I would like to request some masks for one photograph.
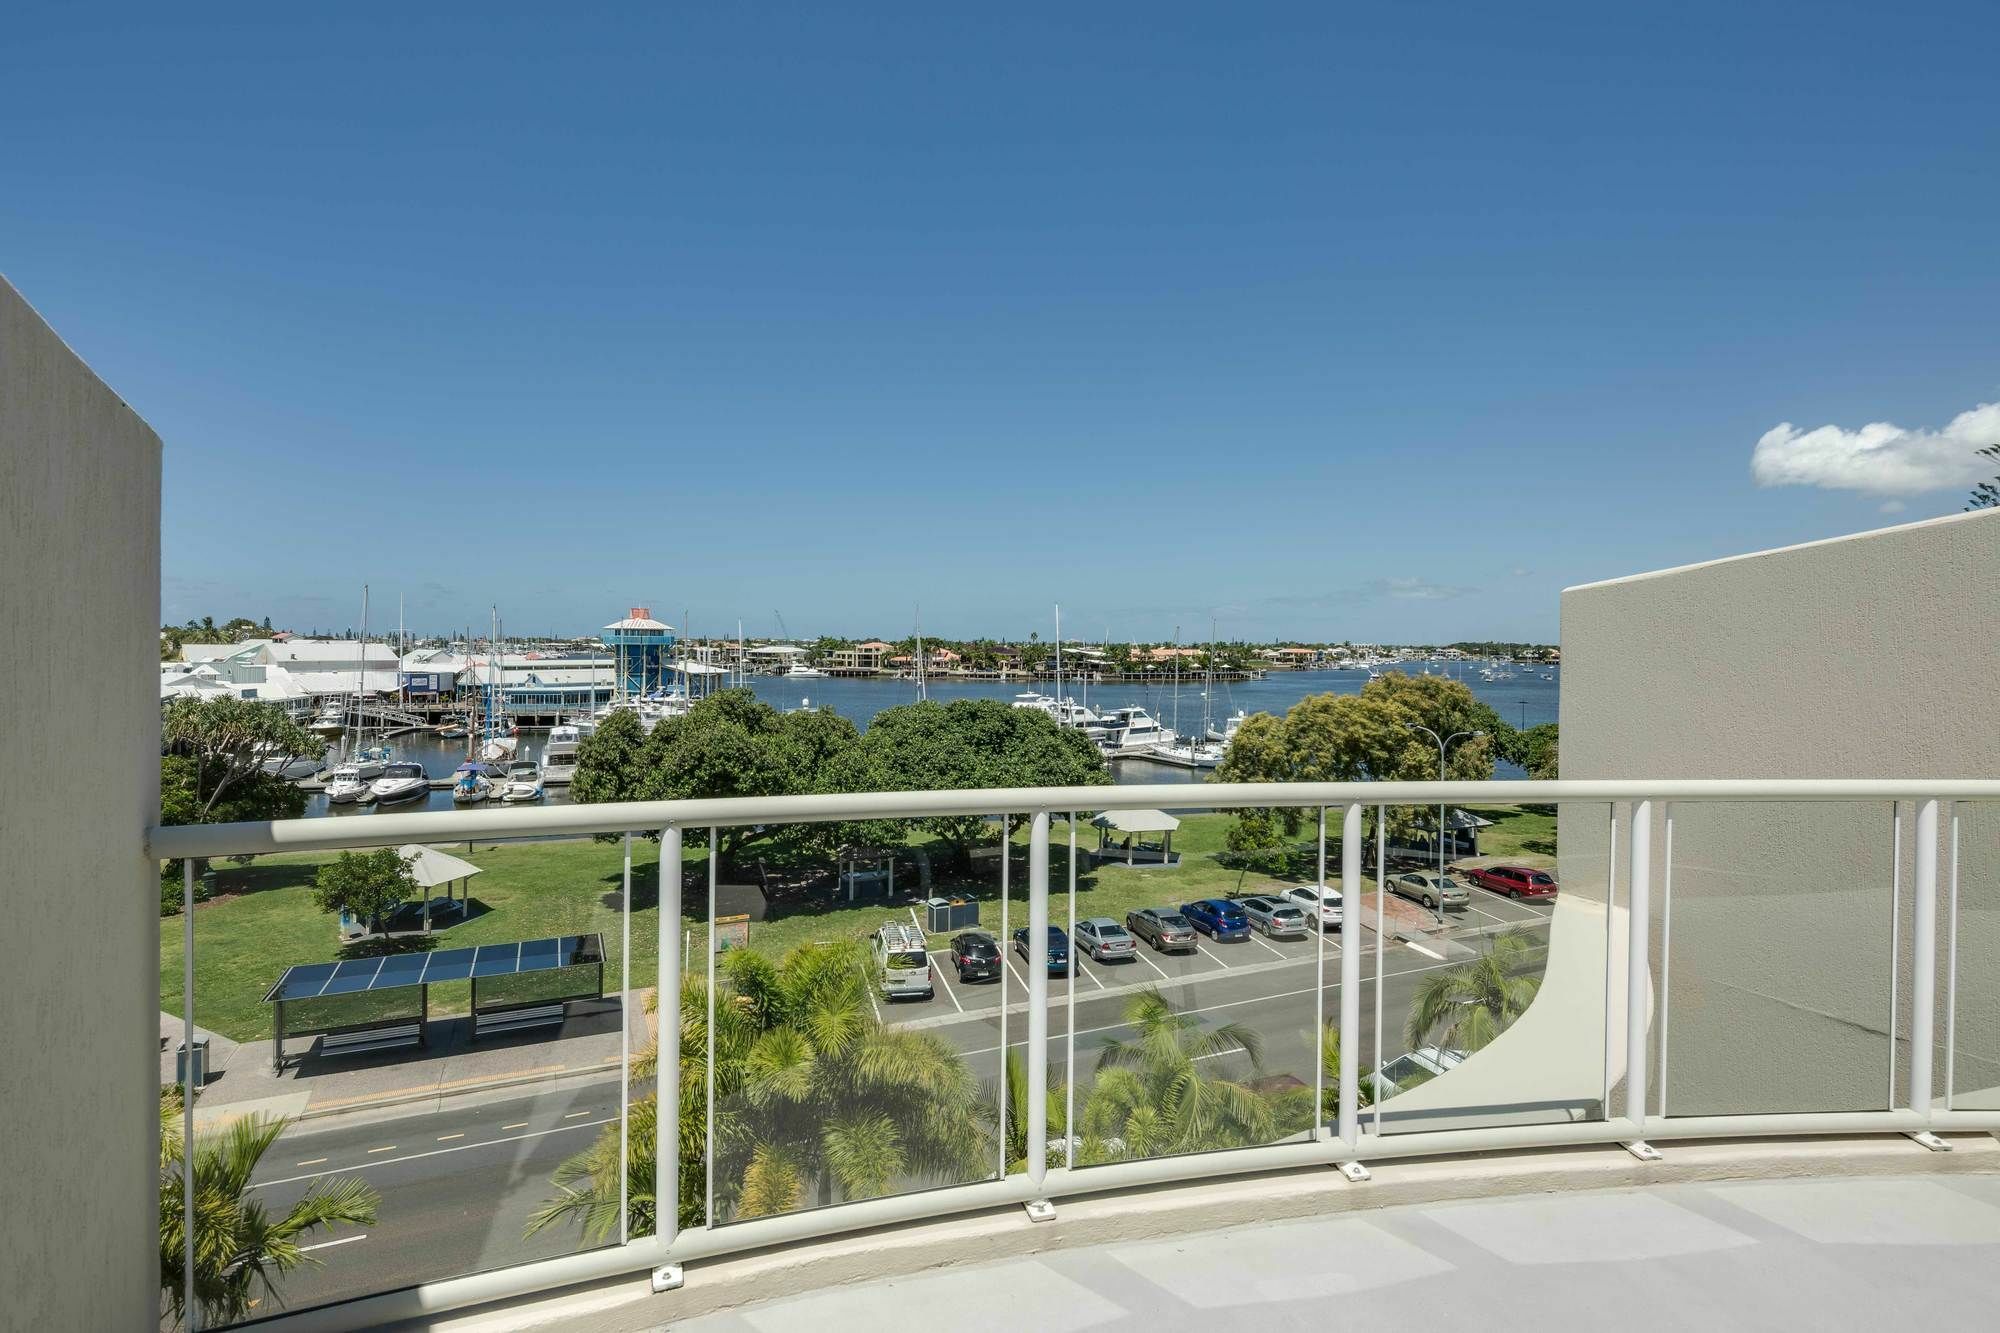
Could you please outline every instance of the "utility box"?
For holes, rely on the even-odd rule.
[[[963,898],[950,899],[935,897],[926,901],[926,930],[932,933],[956,931],[979,924],[979,907],[976,901]]]
[[[209,1039],[197,1037],[194,1042],[191,1061],[188,1043],[182,1042],[177,1049],[176,1081],[197,1090],[203,1087],[207,1081],[209,1058]]]

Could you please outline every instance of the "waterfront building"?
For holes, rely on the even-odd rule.
[[[872,640],[846,648],[834,650],[830,656],[832,667],[837,670],[864,672],[875,672],[884,669],[889,654],[895,650],[893,645],[877,640]]]
[[[639,695],[662,687],[670,678],[675,639],[672,627],[651,617],[649,607],[633,607],[625,618],[605,626],[603,640],[615,659],[615,677],[620,694]]]

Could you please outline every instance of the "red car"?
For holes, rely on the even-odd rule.
[[[1558,891],[1557,880],[1546,871],[1517,866],[1498,865],[1484,868],[1461,868],[1461,872],[1479,886],[1515,899],[1554,896]]]

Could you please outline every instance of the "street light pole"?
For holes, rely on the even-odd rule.
[[[1445,836],[1446,806],[1441,802],[1437,832],[1438,868],[1438,883],[1436,887],[1436,912],[1440,929],[1445,925],[1444,885],[1445,873]],[[1440,737],[1434,730],[1416,723],[1405,723],[1411,729],[1423,732],[1437,742],[1439,753],[1439,782],[1446,781],[1446,753],[1449,744],[1460,739],[1478,738],[1486,734],[1481,731],[1458,732],[1448,737]]]

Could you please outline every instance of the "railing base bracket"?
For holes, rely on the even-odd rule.
[[[1024,1208],[1031,1222],[1048,1222],[1056,1219],[1056,1211],[1054,1204],[1047,1199],[1029,1201],[1024,1204]]]
[[[654,1269],[651,1274],[651,1286],[654,1293],[662,1293],[681,1288],[684,1284],[684,1268],[680,1265],[666,1265]]]
[[[1933,1132],[1927,1131],[1908,1132],[1907,1137],[1932,1152],[1950,1152],[1952,1146]]]
[[[1639,1160],[1647,1162],[1657,1162],[1663,1160],[1663,1156],[1658,1149],[1643,1140],[1635,1140],[1622,1145],[1629,1153]]]
[[[1361,1183],[1369,1181],[1372,1177],[1366,1166],[1357,1161],[1349,1161],[1335,1164],[1347,1180],[1354,1183]]]

